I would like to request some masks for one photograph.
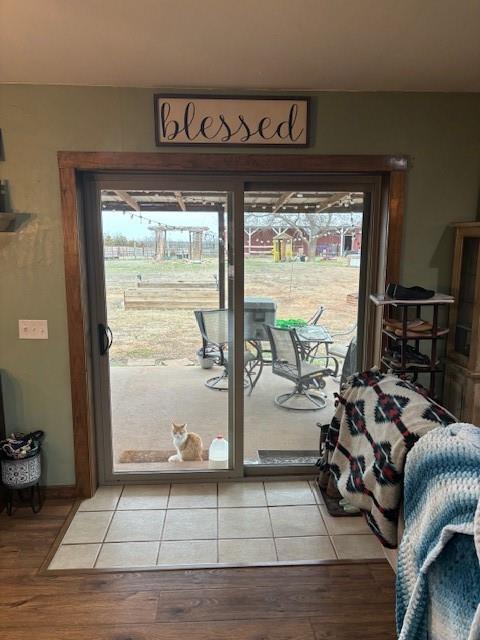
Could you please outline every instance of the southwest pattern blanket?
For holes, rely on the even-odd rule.
[[[414,448],[408,457],[405,470],[405,529],[399,552],[397,580],[397,629],[401,640],[480,640],[480,428],[463,424],[455,424],[443,429],[436,429],[427,434]]]
[[[397,547],[397,526],[403,488],[403,473],[406,455],[419,438],[435,427],[452,423],[455,419],[450,414],[419,391],[419,387],[390,374],[383,374],[375,369],[353,376],[337,400],[337,409],[328,430],[319,481],[324,488],[332,487],[332,480],[336,490],[351,503],[363,511],[370,527],[385,547],[393,548]]]

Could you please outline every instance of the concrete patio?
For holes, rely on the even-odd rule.
[[[114,468],[115,472],[176,471],[206,467],[208,463],[120,462],[120,455],[127,450],[172,450],[173,446],[170,433],[171,422],[188,423],[188,429],[199,434],[206,450],[217,433],[221,433],[228,438],[228,393],[208,389],[204,383],[206,379],[222,372],[220,367],[204,370],[197,364],[186,360],[168,360],[159,366],[149,366],[139,362],[139,366],[111,367],[111,374]],[[259,463],[257,452],[261,450],[302,451],[318,451],[319,433],[316,422],[326,423],[331,419],[334,410],[333,394],[338,388],[338,382],[329,377],[325,390],[329,398],[325,409],[305,412],[287,410],[274,406],[274,397],[291,389],[293,383],[272,374],[270,367],[266,366],[251,396],[245,395],[245,460],[253,464]]]

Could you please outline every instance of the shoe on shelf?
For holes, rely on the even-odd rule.
[[[385,353],[384,358],[385,364],[389,367],[393,369],[401,369],[402,367],[401,362],[395,359],[391,356]]]
[[[424,369],[428,370],[430,368],[430,364],[419,363],[411,360],[407,358],[404,367],[402,365],[401,358],[386,358],[386,364],[393,369],[401,370],[402,368],[409,369]]]
[[[393,299],[400,300],[405,300],[412,301],[432,298],[435,294],[435,291],[426,289],[420,286],[406,287],[399,284],[392,283],[387,285],[386,291],[386,295]]]
[[[408,368],[412,367],[425,368],[430,368],[431,364],[430,358],[426,355],[421,353],[417,350],[409,345],[404,345],[405,353],[405,367]],[[401,345],[393,345],[391,349],[385,352],[385,356],[389,359],[389,363],[393,368],[402,369],[402,356]]]
[[[403,329],[403,322],[404,321],[392,318],[388,318],[383,321],[385,327],[389,328],[391,330],[399,329]],[[420,318],[409,320],[407,322],[407,329],[412,330],[417,330],[418,327],[422,327],[426,322]]]
[[[395,319],[387,319],[383,320],[385,329],[399,337],[417,338],[423,334],[428,333],[432,333],[433,329],[433,323],[418,318],[418,319],[407,321],[407,331],[405,334],[403,327],[403,322]],[[450,330],[447,328],[437,328],[436,336],[441,336],[447,334]]]
[[[421,323],[416,325],[409,328],[409,331],[415,333],[422,333],[431,332],[433,328],[433,324],[431,322],[423,321],[422,319]]]
[[[425,335],[425,332],[413,330],[407,330],[407,334],[402,332],[404,331],[396,329],[394,332],[396,336],[401,337],[405,337],[414,339],[422,337],[422,335]],[[444,329],[437,329],[436,336],[437,337],[444,335],[446,335],[449,331],[448,327]],[[432,328],[424,330],[427,331],[432,331]]]

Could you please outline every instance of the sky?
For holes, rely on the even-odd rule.
[[[115,211],[102,211],[103,231],[104,235],[112,235],[121,234],[130,240],[143,240],[147,238],[154,239],[154,233],[147,228],[152,225],[148,220],[141,221],[136,212],[131,218],[131,212]],[[159,213],[151,212],[143,212],[142,215],[156,222],[161,222],[168,225],[189,226],[203,226],[208,227],[218,237],[218,214],[212,211],[200,212],[177,212],[163,212]],[[168,238],[174,241],[188,240],[188,236],[187,232],[173,231],[168,232]],[[350,220],[350,214],[344,214],[348,216],[348,220]]]
[[[153,240],[154,236],[153,232],[149,231],[148,227],[152,226],[150,222],[140,220],[136,217],[130,218],[130,212],[124,212],[102,211],[102,217],[103,231],[104,235],[110,235],[121,234],[132,240],[142,240],[148,237]],[[218,236],[218,216],[216,212],[177,212],[163,213],[145,212],[142,214],[155,221],[170,225],[187,226],[202,226],[209,227]],[[168,237],[172,240],[188,240],[188,234],[185,232],[178,232],[170,231]]]

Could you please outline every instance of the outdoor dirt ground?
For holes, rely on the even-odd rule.
[[[194,361],[196,352],[201,345],[200,335],[192,310],[125,310],[123,302],[124,290],[137,288],[138,276],[143,280],[188,281],[211,281],[218,272],[217,260],[205,260],[201,264],[178,260],[177,261],[131,260],[109,260],[105,262],[108,322],[113,332],[114,339],[110,354],[111,365],[125,365],[134,360],[153,359],[158,364],[165,360],[186,358]],[[327,308],[320,322],[333,333],[349,330],[356,323],[357,305],[347,301],[347,296],[358,292],[359,269],[349,266],[346,258],[305,262],[275,263],[270,257],[250,258],[245,258],[245,296],[271,297],[277,304],[277,319],[300,318],[307,320],[321,304]],[[167,288],[163,294],[167,300],[170,294]]]

